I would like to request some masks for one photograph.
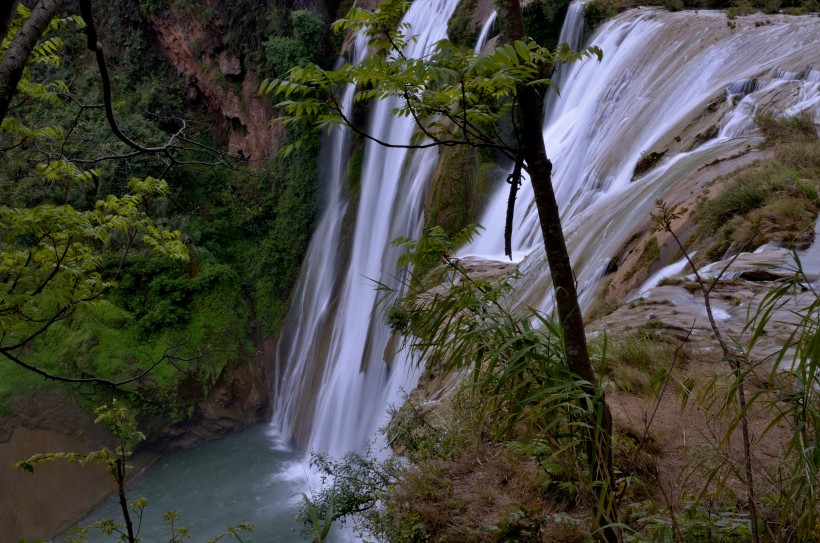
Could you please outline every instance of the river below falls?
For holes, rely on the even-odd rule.
[[[201,446],[165,457],[141,473],[127,487],[129,502],[141,496],[148,499],[139,535],[143,542],[161,543],[169,540],[168,529],[162,520],[163,513],[174,509],[181,514],[177,525],[189,528],[194,542],[205,542],[223,533],[228,526],[244,522],[254,524],[253,534],[243,534],[243,540],[268,543],[303,543],[310,540],[301,533],[302,526],[294,518],[303,492],[309,492],[309,477],[314,479],[312,486],[318,489],[318,484],[304,459],[291,452],[281,442],[274,426],[262,424],[253,428]],[[116,496],[112,496],[80,524],[86,526],[98,519],[113,518],[120,522],[121,516]],[[93,543],[113,541],[96,532],[88,540]],[[331,541],[344,541],[349,539],[337,534]]]

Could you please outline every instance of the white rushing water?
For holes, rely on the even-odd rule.
[[[415,386],[415,373],[404,361],[385,353],[390,333],[380,320],[375,280],[396,287],[402,279],[396,276],[397,248],[391,247],[391,241],[399,236],[412,237],[420,233],[426,187],[438,156],[434,149],[410,153],[405,149],[386,148],[369,141],[365,146],[357,214],[350,252],[338,284],[339,268],[335,264],[344,260],[336,252],[341,245],[341,225],[344,221],[345,205],[331,198],[320,225],[333,224],[314,236],[294,306],[286,320],[295,328],[286,332],[278,351],[274,417],[276,425],[285,432],[296,433],[299,426],[303,426],[301,445],[309,450],[327,452],[338,456],[350,450],[360,450],[371,440],[382,423],[388,404],[399,400],[401,388]],[[415,0],[402,21],[409,24],[416,39],[409,43],[406,56],[418,57],[446,35],[446,26],[458,0]],[[376,103],[370,113],[369,133],[381,140],[397,144],[408,144],[415,128],[412,119],[396,119],[391,114],[398,101],[386,100]],[[341,133],[330,171],[343,171],[347,138]],[[342,177],[331,182],[342,184]]]
[[[585,61],[572,65],[560,83],[562,96],[556,101],[543,130],[548,152],[554,164],[553,181],[583,302],[588,303],[596,282],[609,260],[638,224],[647,219],[657,197],[711,161],[741,149],[749,143],[743,136],[752,126],[757,105],[777,100],[778,104],[791,104],[782,110],[792,114],[807,108],[818,116],[818,85],[806,67],[820,56],[820,22],[815,18],[775,18],[772,24],[757,27],[751,23],[728,29],[723,12],[672,13],[650,8],[630,11],[603,25],[590,40],[604,51],[603,62]],[[525,276],[522,295],[530,305],[549,307],[550,291],[537,216],[533,204],[531,188],[527,182],[519,193],[514,222],[513,249],[517,254],[530,254],[520,266]],[[726,96],[719,108],[725,118],[718,136],[685,152],[669,153],[664,162],[642,178],[633,180],[634,168],[644,152],[673,146],[673,137],[705,113],[709,104]],[[503,252],[503,237],[507,192],[504,186],[495,194],[481,221],[487,230],[462,252],[498,258]],[[740,99],[727,93],[731,85],[742,80],[757,80],[757,89]]]
[[[647,218],[655,199],[694,170],[749,143],[742,136],[751,129],[758,102],[778,93],[793,93],[788,114],[809,108],[819,118],[815,71],[806,67],[820,47],[819,24],[807,18],[757,27],[751,24],[727,31],[725,15],[719,12],[675,13],[645,8],[622,15],[604,25],[590,40],[604,51],[603,62],[586,61],[563,67],[554,74],[562,95],[546,100],[544,137],[555,168],[553,180],[584,302],[588,302],[594,285],[609,259],[639,222]],[[339,254],[346,206],[342,173],[349,152],[347,135],[340,131],[334,139],[328,204],[311,247],[279,350],[274,418],[284,433],[300,434],[302,447],[337,454],[361,449],[384,420],[385,406],[399,399],[401,387],[411,386],[415,378],[405,361],[385,352],[390,334],[379,318],[374,280],[396,287],[395,263],[399,251],[389,243],[398,236],[414,237],[420,233],[424,192],[438,155],[432,150],[414,152],[366,143],[356,221],[349,255]],[[522,264],[524,299],[542,307],[549,306],[550,290],[531,189],[526,182],[519,194],[514,223],[513,250],[518,256],[530,255]],[[634,167],[644,153],[665,143],[720,96],[724,96],[722,128],[716,138],[664,157],[663,163],[642,178],[633,181]],[[409,45],[408,55],[419,56],[446,33],[446,22],[458,2],[415,1],[404,18],[418,39]],[[486,233],[461,252],[499,258],[503,251],[503,226],[507,193],[504,186],[494,196],[482,220]],[[412,120],[394,118],[391,113],[398,103],[386,101],[374,105],[368,131],[377,138],[394,143],[409,143],[414,127]],[[583,4],[572,3],[560,39],[579,49],[583,25]],[[489,36],[490,23],[482,31],[479,48]],[[343,98],[349,102],[353,90],[347,89]]]
[[[474,50],[477,53],[481,53],[484,47],[492,36],[491,35],[496,29],[497,11],[493,11],[484,25],[478,37]]]
[[[598,275],[635,226],[646,220],[655,199],[711,161],[743,149],[758,140],[747,135],[757,108],[776,102],[789,114],[808,109],[820,123],[820,71],[806,67],[820,58],[820,18],[766,17],[774,23],[760,27],[741,22],[729,31],[722,13],[670,13],[645,9],[624,13],[602,27],[592,40],[604,50],[604,62],[581,62],[556,75],[563,92],[553,103],[544,130],[548,151],[555,164],[555,183],[582,295],[587,298]],[[299,432],[302,448],[339,454],[360,448],[373,437],[390,402],[399,400],[399,388],[413,385],[415,376],[401,359],[384,363],[388,334],[378,315],[373,279],[396,285],[396,251],[389,242],[397,236],[415,236],[420,232],[423,196],[436,159],[435,151],[410,153],[367,144],[353,238],[346,242],[343,228],[349,207],[343,173],[350,150],[348,134],[340,129],[331,140],[324,211],[312,240],[277,354],[274,425],[287,441]],[[258,428],[168,459],[151,470],[134,491],[134,496],[146,495],[160,513],[173,506],[195,525],[197,536],[214,537],[230,522],[250,520],[257,525],[256,540],[290,543],[303,539],[292,531],[292,505],[309,474],[299,458],[280,447],[278,432]],[[525,183],[516,210],[514,249],[523,256],[521,291],[530,305],[544,307],[550,290],[531,192]],[[705,143],[672,150],[659,166],[633,183],[632,172],[642,152],[670,147],[680,128],[699,119],[712,103],[723,118],[717,137]],[[405,19],[419,37],[409,53],[417,56],[442,36],[457,0],[415,0]],[[486,234],[462,252],[502,255],[506,191],[500,190],[482,220]],[[412,122],[391,118],[392,103],[378,103],[371,113],[369,131],[395,143],[410,141]],[[162,521],[154,520],[156,532],[145,533],[146,540],[158,540],[163,534]],[[579,12],[571,8],[566,25],[580,28]],[[116,515],[116,503],[112,503],[96,516]],[[353,90],[346,88],[342,100],[349,111]],[[806,261],[818,262],[816,248]],[[355,54],[366,51],[360,41]]]

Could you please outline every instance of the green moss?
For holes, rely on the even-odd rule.
[[[624,281],[628,281],[639,273],[643,276],[647,276],[651,267],[660,260],[660,250],[657,238],[653,235],[645,245],[636,263],[624,277]]]
[[[346,245],[351,242],[354,234],[356,220],[361,189],[361,179],[364,160],[364,152],[365,144],[363,138],[357,135],[353,135],[351,139],[350,157],[348,160],[345,172],[345,195],[347,199],[347,210],[343,221],[341,233],[342,243]]]
[[[439,164],[432,180],[428,202],[425,208],[427,227],[441,226],[450,237],[460,231],[474,220],[477,213],[474,195],[479,176],[477,159],[474,150],[467,146],[443,147],[440,152]]]
[[[471,23],[478,5],[477,0],[460,0],[460,1],[448,23],[447,30],[447,34],[450,41],[457,45],[467,48],[474,48],[478,35],[478,29]]]

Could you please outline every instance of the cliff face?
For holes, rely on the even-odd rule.
[[[190,106],[204,105],[214,116],[215,124],[211,127],[212,133],[225,139],[230,153],[240,155],[252,161],[257,161],[269,157],[276,149],[282,130],[268,124],[274,113],[264,97],[257,97],[259,82],[256,74],[244,66],[242,60],[226,49],[214,35],[224,32],[224,25],[219,19],[209,24],[207,29],[195,16],[182,13],[173,6],[154,17],[153,24],[156,34],[158,48],[188,84],[188,102]]]

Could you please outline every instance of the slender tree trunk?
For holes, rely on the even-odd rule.
[[[136,539],[133,528],[133,524],[131,519],[126,497],[125,487],[126,465],[124,456],[116,459],[113,471],[118,487],[118,497],[120,506],[126,526],[126,534],[128,543],[136,543]]]
[[[517,88],[523,150],[532,185],[548,262],[555,292],[557,310],[563,330],[568,367],[572,373],[589,384],[584,389],[595,398],[598,393],[598,382],[592,366],[587,346],[582,312],[579,305],[575,279],[562,230],[560,214],[551,180],[552,165],[546,153],[540,121],[541,116],[536,93],[532,88],[522,85]],[[607,543],[616,543],[622,540],[620,530],[608,525],[618,522],[615,506],[615,482],[612,463],[612,416],[601,390],[596,408],[600,413],[600,423],[592,422],[593,428],[588,438],[588,452],[593,481],[600,496],[596,504],[595,522],[599,539]],[[525,37],[521,9],[519,0],[503,0],[502,5],[505,11],[507,37],[511,42]]]
[[[21,78],[31,52],[61,5],[63,0],[39,0],[32,9],[30,17],[26,20],[19,32],[13,39],[7,52],[0,62],[0,122],[5,119],[7,111]],[[7,15],[1,11],[0,15]]]

